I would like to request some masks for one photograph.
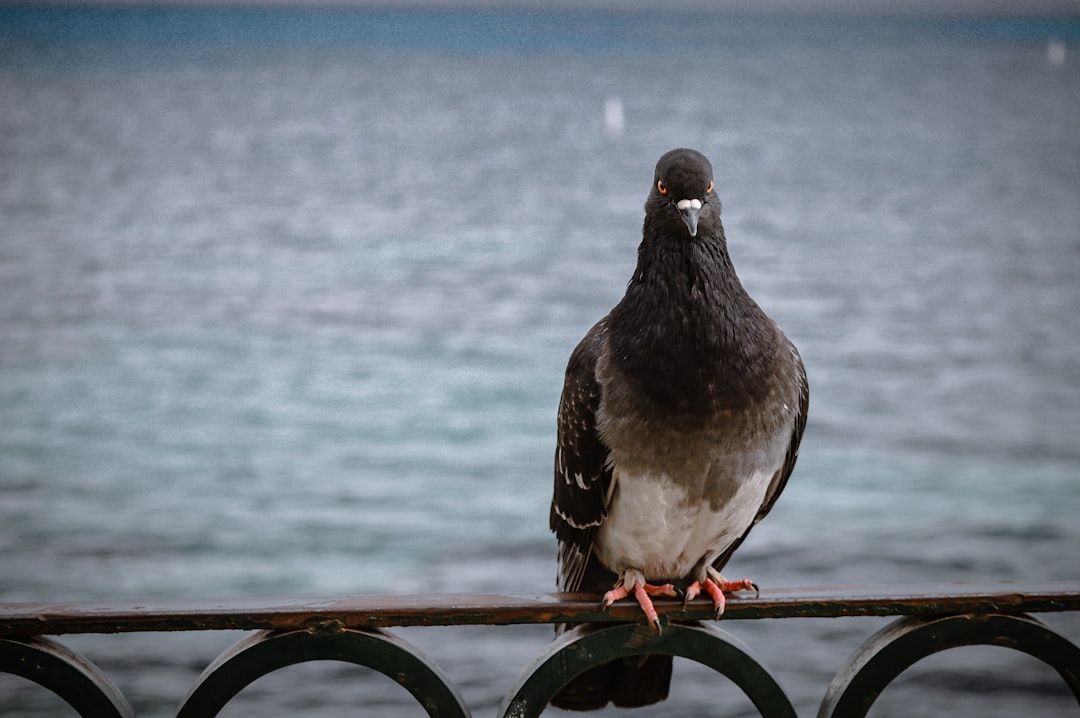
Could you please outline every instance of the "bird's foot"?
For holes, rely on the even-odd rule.
[[[612,589],[604,594],[601,607],[604,611],[615,602],[632,594],[644,613],[651,626],[659,633],[661,629],[660,621],[650,596],[677,597],[677,592],[672,584],[656,585],[648,584],[639,571],[628,570],[623,575],[619,583]]]
[[[698,596],[704,590],[712,599],[715,611],[715,616],[718,620],[725,611],[726,603],[725,593],[743,590],[751,590],[758,594],[760,589],[751,580],[728,581],[711,567],[705,579],[691,583],[685,592],[684,605]]]

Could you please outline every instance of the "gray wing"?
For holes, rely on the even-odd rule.
[[[604,347],[605,318],[593,326],[573,351],[568,362],[559,408],[554,473],[554,488],[549,523],[559,542],[560,588],[565,591],[591,590],[585,577],[601,568],[592,556],[592,549],[598,529],[606,517],[612,474],[608,461],[609,451],[599,437],[596,424],[601,395],[601,389],[595,374],[597,360]]]
[[[791,343],[787,342],[794,360],[799,404],[784,462],[781,467],[772,478],[760,508],[749,528],[727,549],[712,564],[717,571],[721,570],[755,525],[761,521],[771,510],[785,487],[797,461],[799,448],[806,424],[808,410],[809,394],[808,383],[804,365],[796,348]]]

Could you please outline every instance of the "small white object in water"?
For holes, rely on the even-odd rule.
[[[1064,42],[1057,40],[1051,40],[1047,46],[1047,60],[1050,65],[1057,67],[1064,64],[1066,56],[1066,46]]]
[[[604,109],[604,123],[606,132],[609,137],[618,137],[623,134],[625,122],[623,106],[621,100],[617,97],[612,96],[606,99]]]

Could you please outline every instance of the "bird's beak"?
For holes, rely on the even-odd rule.
[[[686,225],[691,237],[696,237],[698,224],[698,217],[702,204],[700,200],[694,199],[690,200],[682,199],[677,204],[682,219]]]

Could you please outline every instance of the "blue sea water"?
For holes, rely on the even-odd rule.
[[[1080,565],[1080,24],[1061,21],[747,17],[536,11],[319,11],[236,9],[74,9],[0,7],[0,600],[62,601],[164,597],[302,596],[433,591],[531,593],[554,590],[554,542],[547,530],[556,411],[565,361],[578,338],[618,300],[632,269],[654,160],[672,146],[695,146],[713,159],[733,261],[748,289],[800,348],[811,380],[811,414],[799,465],[783,497],[729,565],[764,586],[1077,578]],[[965,649],[936,657],[885,693],[872,715],[1062,715],[1076,707],[1051,669],[1005,649]],[[105,669],[143,716],[170,716],[203,667],[238,637],[229,633],[65,637]],[[813,715],[831,677],[880,622],[871,618],[727,623],[775,672],[802,715]],[[402,630],[447,670],[476,715],[492,714],[516,675],[551,639],[550,627]],[[421,713],[394,684],[349,667],[293,667],[246,690],[224,714],[339,716],[372,701],[382,716]],[[670,701],[629,715],[753,714],[745,699],[696,666],[680,664]],[[59,706],[25,683],[0,679],[2,715],[55,715]],[[1080,620],[1060,614],[1045,620],[1078,642]],[[605,123],[605,107],[621,108],[623,123]]]

